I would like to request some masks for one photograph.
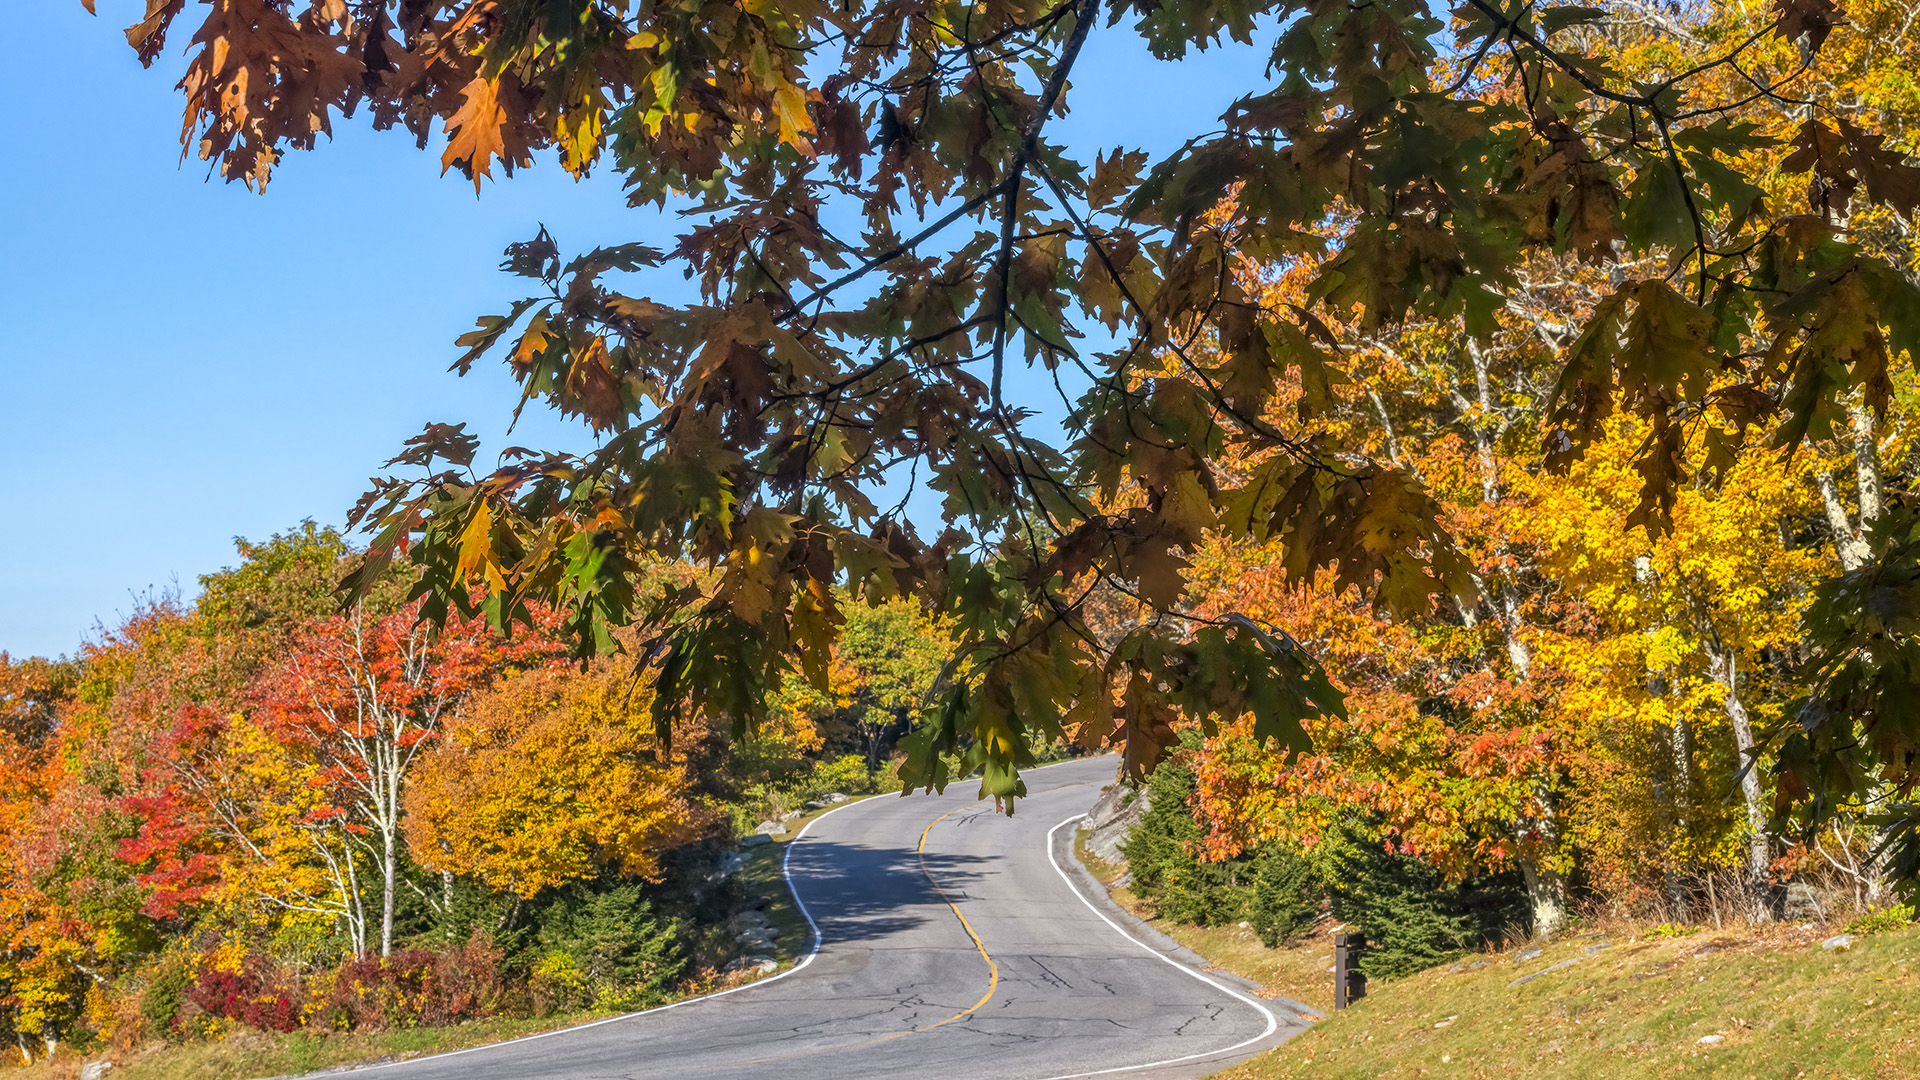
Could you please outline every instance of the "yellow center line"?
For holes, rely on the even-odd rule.
[[[947,903],[990,968],[990,980],[988,989],[979,1001],[964,1011],[931,1025],[913,1030],[918,1031],[930,1030],[963,1018],[979,1010],[992,998],[997,989],[999,975],[997,965],[985,948],[983,942],[955,903],[926,867],[924,856],[926,842],[932,828],[954,814],[969,807],[962,807],[948,813],[930,823],[923,832],[916,850],[917,857],[923,874]]]
[[[982,941],[953,900],[927,868],[924,856],[926,844],[932,828],[953,815],[972,808],[980,801],[952,810],[929,823],[923,830],[916,847],[916,856],[923,874],[948,905],[989,967],[990,979],[986,993],[974,1004],[961,1012],[932,1024],[858,1042],[796,1053],[748,1060],[738,1064],[757,1064],[876,1044],[931,1030],[970,1016],[986,1005],[996,992],[999,976],[997,964],[987,951]]]

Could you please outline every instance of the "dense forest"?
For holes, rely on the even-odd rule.
[[[574,661],[546,624],[504,639],[474,622],[431,633],[397,579],[345,612],[334,595],[351,553],[339,534],[310,524],[260,543],[240,542],[237,566],[202,577],[196,601],[153,595],[67,660],[0,660],[0,1027],[26,1062],[69,1042],[125,1047],[253,1029],[337,1031],[456,1023],[477,1017],[635,1008],[742,977],[744,947],[728,926],[744,900],[725,872],[725,857],[743,837],[821,797],[896,788],[890,759],[906,713],[931,682],[946,648],[938,625],[899,604],[863,610],[851,623],[825,690],[794,690],[752,743],[734,744],[724,724],[682,726],[669,747],[653,730],[650,688],[617,660]]]

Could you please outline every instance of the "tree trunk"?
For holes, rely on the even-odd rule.
[[[1884,484],[1872,413],[1862,405],[1848,409],[1854,430],[1855,468],[1862,534],[1880,515],[1884,502]]]
[[[1710,669],[1713,677],[1723,690],[1723,708],[1731,724],[1741,775],[1741,786],[1750,833],[1748,847],[1747,870],[1749,886],[1757,897],[1766,897],[1770,890],[1771,852],[1764,795],[1754,758],[1756,747],[1749,714],[1739,696],[1737,661],[1731,652],[1709,639],[1707,646]],[[1771,921],[1773,909],[1771,902],[1762,902],[1755,913],[1761,921]]]
[[[390,827],[383,829],[383,882],[381,944],[381,957],[388,957],[391,952],[396,880],[396,850],[394,830]]]
[[[1838,488],[1832,476],[1823,471],[1818,471],[1816,478],[1829,528],[1833,532],[1836,556],[1843,570],[1852,571],[1864,563],[1868,553],[1867,544],[1855,535],[1846,509],[1840,498]]]
[[[1516,860],[1526,881],[1532,913],[1534,938],[1543,940],[1556,935],[1565,925],[1568,907],[1566,884],[1563,876],[1551,864],[1552,840],[1557,830],[1550,811],[1543,818],[1534,820],[1535,828],[1542,834],[1535,842],[1523,845]]]
[[[344,899],[353,951],[356,957],[363,956],[367,953],[365,910],[364,900],[358,882],[353,838],[342,830],[344,855],[347,872],[348,894]]]

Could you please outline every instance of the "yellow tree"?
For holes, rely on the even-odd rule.
[[[695,835],[702,817],[686,797],[683,770],[667,759],[650,719],[651,695],[620,667],[604,662],[585,674],[541,669],[518,674],[470,700],[447,726],[442,740],[424,755],[405,795],[407,844],[414,858],[428,868],[475,878],[524,900],[553,887],[608,871],[648,878],[654,874],[660,852]]]
[[[1642,742],[1652,735],[1667,748],[1666,761],[1653,761],[1654,789],[1667,789],[1665,823],[1642,823],[1641,840],[1664,836],[1673,848],[1710,860],[1728,857],[1729,843],[1743,845],[1745,874],[1761,902],[1774,856],[1767,825],[1772,806],[1755,763],[1762,729],[1776,720],[1794,691],[1789,662],[1811,585],[1825,572],[1825,555],[1795,539],[1818,509],[1810,459],[1749,458],[1730,467],[1715,488],[1699,482],[1680,489],[1672,508],[1672,529],[1657,532],[1629,522],[1633,493],[1641,482],[1633,458],[1648,436],[1643,425],[1620,419],[1566,478],[1540,481],[1529,494],[1535,511],[1514,523],[1550,555],[1549,570],[1593,611],[1605,632],[1599,641],[1566,642],[1555,660],[1572,675],[1557,708],[1574,719],[1569,726],[1597,738],[1624,730]],[[1593,785],[1585,840],[1600,847],[1619,847],[1606,824],[1622,809],[1616,785]],[[1729,833],[1708,827],[1712,801],[1733,788],[1737,776],[1744,812]],[[1760,902],[1753,914],[1764,919],[1768,908]]]

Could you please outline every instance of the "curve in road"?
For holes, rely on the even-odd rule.
[[[376,1067],[396,1080],[874,1080],[910,1075],[922,1080],[1053,1080],[1115,1074],[1154,1079],[1204,1075],[1285,1039],[1304,1025],[1289,1008],[1281,1014],[1133,938],[1073,884],[1070,829],[1115,773],[1114,757],[1065,762],[1026,773],[1029,793],[1011,818],[951,787],[946,795],[872,799],[850,804],[814,820],[786,852],[787,877],[814,933],[813,951],[795,968],[779,976],[692,1001],[493,1046]]]

